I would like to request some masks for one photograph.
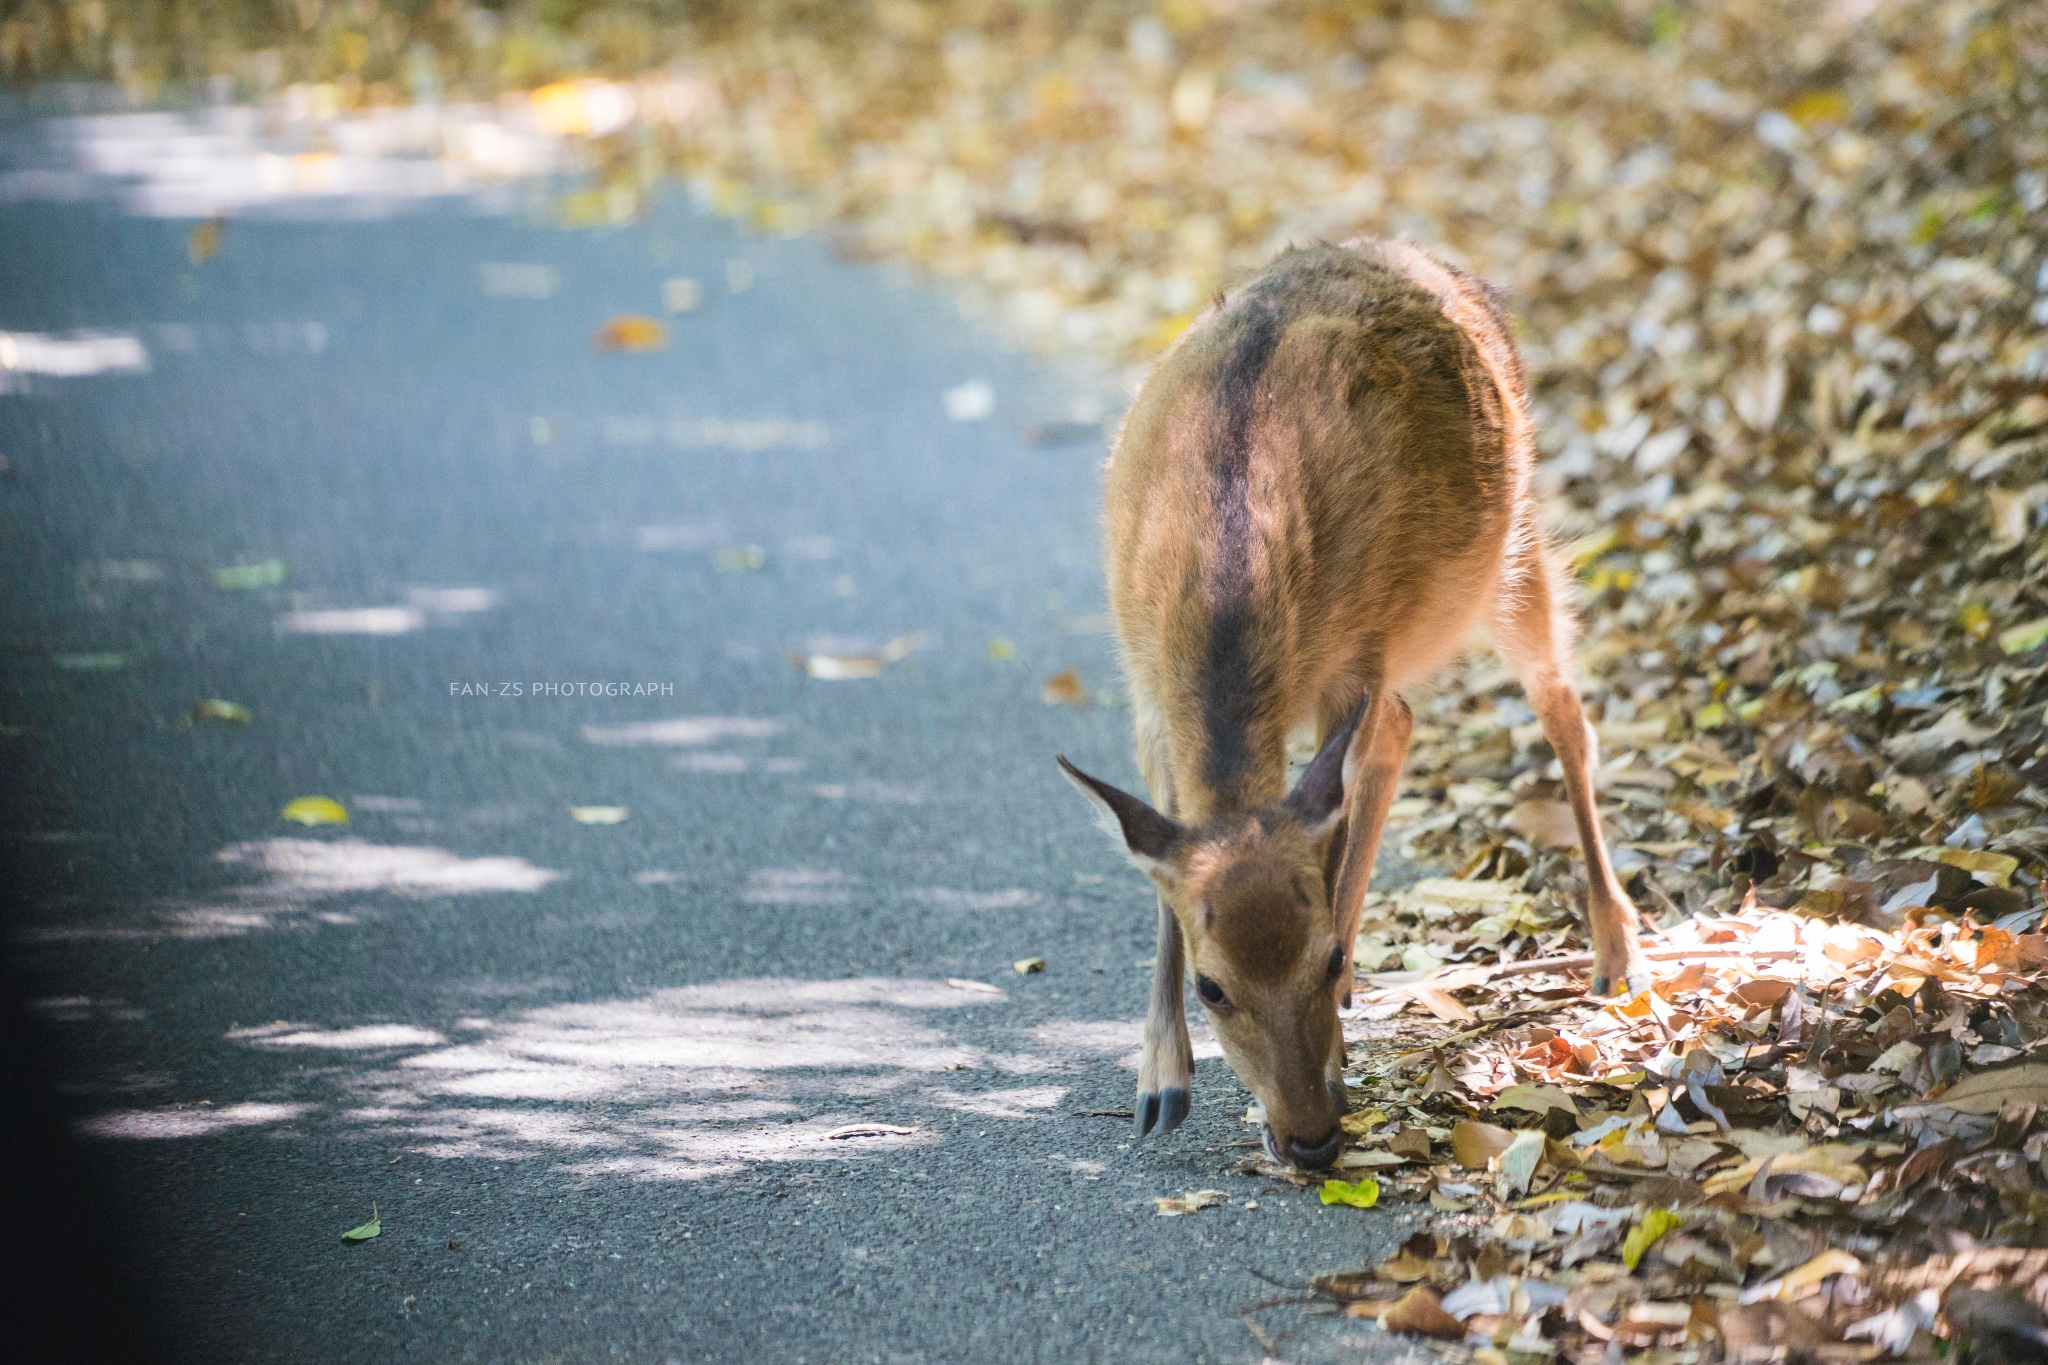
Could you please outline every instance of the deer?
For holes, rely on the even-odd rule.
[[[1500,293],[1409,241],[1362,239],[1290,249],[1243,286],[1219,294],[1157,361],[1124,416],[1103,480],[1106,577],[1148,801],[1057,760],[1123,854],[1155,883],[1158,949],[1139,1055],[1136,1137],[1172,1132],[1190,1113],[1192,1049],[1183,1000],[1189,977],[1230,1067],[1263,1111],[1261,1146],[1274,1161],[1306,1170],[1329,1166],[1342,1148],[1346,1047],[1339,1010],[1351,1001],[1354,943],[1376,857],[1411,744],[1415,718],[1405,695],[1430,681],[1483,631],[1514,671],[1558,760],[1585,865],[1593,995],[1641,991],[1651,983],[1635,907],[1617,879],[1602,837],[1593,782],[1598,746],[1575,680],[1572,587],[1530,492],[1536,452],[1524,371]],[[1313,727],[1316,750],[1290,791],[1289,737]]]

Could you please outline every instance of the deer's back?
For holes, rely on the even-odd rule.
[[[1524,519],[1530,455],[1519,368],[1502,316],[1479,285],[1406,244],[1365,243],[1294,251],[1204,316],[1159,363],[1127,418],[1108,471],[1107,523],[1110,596],[1140,706],[1156,708],[1180,788],[1195,807],[1254,804],[1278,798],[1287,729],[1304,716],[1439,664],[1492,604],[1511,527]]]

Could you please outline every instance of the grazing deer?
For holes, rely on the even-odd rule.
[[[1592,782],[1597,750],[1573,677],[1567,585],[1528,491],[1535,457],[1522,368],[1502,307],[1488,286],[1407,242],[1362,241],[1287,252],[1259,278],[1215,302],[1159,362],[1125,419],[1106,477],[1107,578],[1132,697],[1137,755],[1152,804],[1058,762],[1096,807],[1103,826],[1158,886],[1158,950],[1140,1061],[1137,1136],[1172,1130],[1188,1113],[1192,1056],[1181,991],[1187,969],[1233,1069],[1264,1108],[1267,1153],[1302,1168],[1329,1165],[1341,1147],[1345,1046],[1337,1008],[1350,994],[1352,948],[1379,842],[1410,743],[1413,719],[1401,692],[1430,678],[1483,626],[1515,668],[1560,762],[1588,874],[1594,994],[1648,985],[1636,911],[1617,880],[1602,841]],[[1320,748],[1291,793],[1285,788],[1289,732],[1313,722]]]

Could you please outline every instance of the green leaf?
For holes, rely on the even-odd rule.
[[[2048,642],[2048,616],[2037,620],[2010,628],[2000,633],[1998,642],[2005,655],[2017,655],[2028,653]]]
[[[1635,1270],[1646,1252],[1682,1221],[1674,1210],[1653,1208],[1646,1211],[1638,1222],[1627,1233],[1621,1252],[1624,1265],[1630,1272]]]
[[[373,1200],[373,1212],[370,1220],[343,1233],[342,1240],[346,1243],[359,1243],[378,1237],[381,1232],[381,1223],[376,1204]]]
[[[285,581],[288,571],[287,566],[283,560],[270,560],[252,564],[243,564],[220,568],[214,570],[214,581],[218,589],[229,591],[256,589],[278,585]]]
[[[1338,1180],[1325,1180],[1320,1189],[1320,1198],[1324,1205],[1344,1205],[1360,1208],[1371,1208],[1376,1205],[1380,1189],[1379,1182],[1366,1176],[1353,1184]]]

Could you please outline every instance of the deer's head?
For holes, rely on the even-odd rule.
[[[1343,765],[1356,718],[1329,736],[1286,800],[1191,829],[1130,794],[1087,775],[1060,757],[1062,770],[1089,797],[1104,828],[1132,862],[1156,881],[1183,934],[1189,975],[1232,1069],[1266,1111],[1264,1145],[1272,1156],[1303,1168],[1328,1165],[1341,1147],[1341,1086],[1342,1044],[1337,1009],[1350,984],[1348,946],[1339,942],[1326,884],[1331,839],[1343,815]]]

